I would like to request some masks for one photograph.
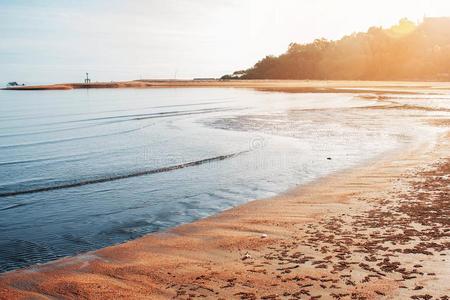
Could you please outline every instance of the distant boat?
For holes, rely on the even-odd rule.
[[[25,86],[25,84],[19,84],[16,82],[9,82],[7,85],[7,87],[12,87],[21,86]]]

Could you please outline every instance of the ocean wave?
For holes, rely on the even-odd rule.
[[[89,113],[75,113],[77,114],[71,113],[62,114],[40,115],[24,115],[16,117],[12,117],[0,116],[0,122],[6,122],[22,120],[44,119],[66,117],[83,116],[92,115],[96,115],[112,113],[121,112],[132,111],[141,110],[139,111],[150,109],[160,108],[183,107],[200,106],[204,105],[219,104],[226,103],[234,98],[219,98],[215,100],[227,100],[225,101],[215,101],[196,103],[178,104],[170,105],[166,105],[152,106],[129,109],[118,109],[114,110],[100,111]],[[6,113],[11,114],[11,111]]]
[[[109,175],[95,178],[73,181],[64,182],[57,185],[52,185],[39,187],[31,189],[27,189],[5,192],[0,192],[0,197],[6,197],[42,192],[70,188],[99,183],[107,182],[141,176],[172,171],[185,168],[227,159],[249,152],[249,150],[238,152],[225,155],[217,156],[195,161],[154,169],[145,169],[127,173]]]
[[[37,127],[59,125],[90,122],[104,121],[108,121],[104,123],[114,123],[146,119],[155,118],[160,118],[198,114],[236,110],[235,108],[227,108],[213,107],[215,108],[210,108],[191,110],[177,110],[161,112],[153,113],[127,114],[114,116],[110,116],[90,118],[72,120],[34,124],[33,127]],[[0,128],[0,130],[7,130],[12,129],[23,128],[23,126],[12,126]]]
[[[43,141],[31,143],[14,144],[2,146],[0,146],[0,149],[4,149],[20,147],[26,147],[43,145],[50,144],[55,144],[59,143],[75,141],[80,140],[93,139],[101,137],[113,136],[117,135],[126,134],[141,130],[154,125],[154,123],[127,130],[116,132],[109,133],[105,134],[101,134],[88,136],[77,137],[64,139]]]

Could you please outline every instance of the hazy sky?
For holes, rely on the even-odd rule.
[[[65,82],[77,82],[82,80],[85,72],[89,72],[94,81],[104,81],[146,78],[172,78],[215,77],[240,69],[248,68],[265,55],[283,53],[291,42],[308,42],[321,37],[336,39],[356,31],[364,31],[375,25],[386,27],[396,23],[400,18],[407,17],[414,21],[420,20],[425,16],[450,16],[450,0],[378,0],[374,1],[354,0],[164,0],[121,1],[107,0],[48,1],[44,0],[28,1],[0,0],[0,83],[15,81],[30,83]]]

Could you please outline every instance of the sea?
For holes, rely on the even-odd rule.
[[[430,107],[448,106],[450,96],[417,96],[393,94],[380,97],[370,91],[366,93],[297,93],[271,92],[240,88],[157,88],[153,89],[84,89],[52,91],[0,91],[0,273],[121,243],[213,215],[252,200],[272,197],[333,173],[360,165],[388,153],[433,137],[437,132],[424,122],[417,122],[417,113],[426,118],[443,112],[430,110],[396,109],[394,103],[412,106],[419,102]]]

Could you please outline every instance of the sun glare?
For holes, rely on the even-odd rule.
[[[393,26],[390,28],[389,33],[394,36],[402,37],[407,35],[411,33],[416,29],[417,25],[413,22],[407,19],[402,19],[398,24]]]

